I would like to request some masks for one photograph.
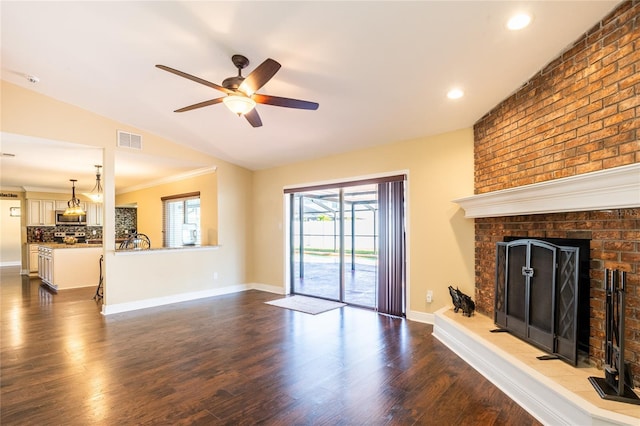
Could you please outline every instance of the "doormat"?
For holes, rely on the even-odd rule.
[[[296,295],[294,296],[286,297],[284,298],[266,302],[265,303],[275,306],[302,312],[314,315],[345,306],[347,304],[316,298]]]

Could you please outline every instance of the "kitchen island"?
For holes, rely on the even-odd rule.
[[[94,286],[98,284],[100,272],[100,257],[103,252],[103,247],[90,244],[84,244],[80,243],[71,245],[56,243],[40,243],[38,247],[38,273],[44,284],[55,290]]]

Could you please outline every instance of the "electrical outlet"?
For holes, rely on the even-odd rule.
[[[426,299],[427,303],[432,303],[433,299],[433,292],[432,290],[428,290],[427,292]]]
[[[218,272],[214,272],[213,277],[214,280],[217,280],[218,278]]]

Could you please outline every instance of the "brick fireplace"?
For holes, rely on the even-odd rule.
[[[640,262],[640,208],[636,209],[621,209],[605,212],[594,211],[488,218],[476,218],[476,299],[478,311],[493,316],[493,311],[495,276],[495,258],[496,242],[501,241],[505,235],[522,235],[532,238],[573,238],[590,239],[590,262],[591,266],[590,301],[590,324],[589,357],[596,365],[601,366],[604,356],[604,312],[605,295],[603,281],[605,267],[622,269],[628,271],[628,279],[626,329],[627,360],[632,362],[632,371],[637,380],[640,375],[640,285],[638,270]]]
[[[475,196],[615,169],[640,163],[640,1],[623,2],[509,97],[478,121],[474,126],[475,144]],[[624,205],[613,203],[614,207],[558,210],[551,209],[547,212],[512,213],[501,215],[475,216],[475,242],[476,302],[478,311],[493,317],[496,244],[506,236],[517,235],[532,238],[567,238],[590,239],[590,320],[589,359],[600,367],[604,359],[604,302],[603,276],[605,267],[627,271],[626,348],[625,357],[630,363],[636,386],[640,384],[640,204]],[[634,168],[632,172],[637,174],[640,183],[640,169]]]

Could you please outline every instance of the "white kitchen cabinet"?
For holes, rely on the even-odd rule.
[[[45,283],[53,287],[53,249],[48,247],[42,246],[38,246],[38,275],[41,280]]]
[[[99,203],[88,203],[86,211],[87,215],[87,226],[102,226],[103,208],[103,204]]]
[[[30,199],[28,202],[28,226],[55,226],[55,209],[56,205],[54,200],[38,200]]]
[[[61,244],[47,244],[39,246],[39,276],[45,284],[56,290],[93,286],[98,284],[100,272],[99,269],[99,260],[102,253],[102,247],[96,247],[84,244],[79,244],[68,246]]]
[[[37,244],[29,244],[29,273],[37,273],[38,271],[39,259],[39,245]]]

